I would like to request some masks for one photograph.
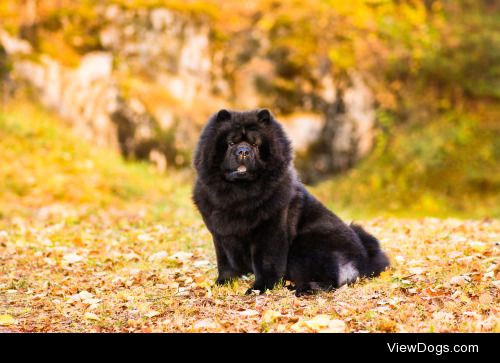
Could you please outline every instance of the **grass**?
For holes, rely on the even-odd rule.
[[[485,122],[485,120],[498,118],[498,110],[492,106],[489,114],[446,112],[433,122],[411,124],[400,126],[386,125],[391,134],[380,133],[375,151],[347,174],[336,177],[321,184],[314,188],[316,194],[334,209],[344,210],[352,218],[370,218],[374,216],[410,217],[419,217],[430,216],[443,218],[452,217],[464,219],[471,218],[500,218],[500,130],[496,124]]]
[[[151,166],[144,163],[126,163],[114,152],[93,146],[80,140],[67,126],[55,121],[52,116],[37,106],[25,103],[7,104],[0,115],[0,137],[2,149],[2,167],[0,171],[0,206],[4,215],[20,214],[27,215],[33,211],[50,205],[57,205],[88,213],[95,213],[104,208],[112,207],[125,210],[130,209],[144,209],[160,217],[164,214],[181,215],[194,212],[186,202],[190,195],[189,176],[176,173],[164,178],[153,170]]]
[[[371,216],[362,223],[379,238],[392,260],[392,268],[377,279],[364,279],[334,292],[299,298],[282,286],[262,296],[243,296],[252,281],[252,276],[222,287],[212,286],[216,275],[215,258],[210,236],[190,200],[192,175],[170,171],[166,176],[157,174],[149,165],[125,162],[113,152],[95,147],[74,135],[70,129],[50,114],[29,103],[12,102],[0,111],[0,326],[0,331],[43,332],[48,331],[130,331],[139,332],[162,331],[314,332],[321,331],[373,332],[436,331],[499,331],[498,290],[500,275],[498,253],[500,221],[490,218],[475,220],[421,218],[406,219]],[[327,193],[326,183],[313,191],[327,203],[340,204]],[[342,210],[341,215],[359,217],[355,210]]]

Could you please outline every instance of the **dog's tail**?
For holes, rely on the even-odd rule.
[[[365,274],[368,276],[377,276],[387,268],[390,264],[389,260],[386,254],[381,250],[379,241],[372,235],[367,232],[359,225],[351,223],[350,227],[351,227],[358,236],[366,249],[368,254],[369,262]]]

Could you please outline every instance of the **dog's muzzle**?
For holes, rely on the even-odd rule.
[[[235,149],[235,153],[239,161],[242,161],[248,158],[249,157],[252,150],[250,145],[246,143],[240,143]]]

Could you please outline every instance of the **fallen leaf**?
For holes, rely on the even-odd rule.
[[[344,321],[336,319],[329,321],[327,328],[321,328],[323,329],[318,330],[318,332],[323,333],[342,333],[346,332],[347,327]]]
[[[82,299],[82,303],[88,305],[95,305],[99,303],[100,301],[101,303],[101,299],[91,298],[83,300]]]
[[[245,316],[254,316],[259,314],[259,312],[255,310],[249,309],[247,309],[247,310],[239,312],[240,315]]]
[[[218,323],[211,319],[203,319],[197,321],[193,324],[193,328],[197,330],[211,329],[211,330],[215,329],[219,329],[221,327]]]
[[[74,253],[70,253],[63,256],[63,261],[68,264],[75,263],[82,261],[85,258],[81,256]]]
[[[85,318],[89,320],[99,321],[101,319],[95,314],[90,312],[86,312],[84,315]]]
[[[298,321],[290,327],[291,330],[295,332],[303,332],[308,331],[307,326],[304,321]]]
[[[424,268],[418,267],[412,267],[414,268],[409,268],[408,271],[412,274],[418,275],[423,274],[426,270]]]
[[[386,332],[395,332],[396,328],[396,324],[394,321],[387,319],[382,319],[384,320],[380,320],[377,324],[377,329]]]
[[[123,255],[124,257],[127,261],[131,261],[133,260],[138,261],[140,260],[140,256],[137,254],[133,252],[131,252]]]
[[[148,234],[144,233],[137,236],[137,239],[142,242],[150,242],[154,240],[156,238]]]
[[[493,302],[493,298],[489,293],[485,292],[486,293],[482,293],[479,297],[479,302],[482,304],[487,305],[492,303]]]
[[[392,271],[390,270],[385,270],[379,275],[379,279],[383,281],[390,281],[392,278]]]
[[[98,309],[100,305],[97,303],[95,304],[90,305],[87,309],[90,311],[93,311],[97,309],[97,307]]]
[[[79,299],[83,301],[84,300],[90,299],[93,298],[94,295],[91,293],[85,290],[82,290],[78,295]]]
[[[473,241],[469,243],[469,246],[475,251],[481,253],[487,250],[488,248],[488,244],[481,242],[475,241]]]
[[[16,320],[13,316],[6,314],[4,315],[0,315],[0,326],[6,326],[16,324]]]
[[[196,268],[198,268],[206,266],[210,264],[211,263],[207,260],[196,260],[198,261],[193,262],[193,266]]]
[[[468,282],[470,281],[470,277],[462,275],[458,275],[460,276],[455,276],[450,279],[450,284],[455,285],[464,285]]]
[[[150,256],[149,255],[148,261],[159,261],[167,258],[167,256],[168,256],[166,251],[162,251],[155,253]]]
[[[330,316],[325,314],[321,314],[316,316],[312,319],[305,321],[305,324],[310,328],[316,330],[327,327],[329,324],[331,320]]]
[[[144,316],[148,318],[152,318],[152,317],[160,315],[160,312],[153,310],[151,310],[144,314]]]
[[[178,252],[170,256],[169,259],[179,261],[185,261],[191,258],[193,255],[192,253],[184,252],[180,251],[182,252]]]
[[[281,313],[277,311],[273,310],[265,310],[262,316],[262,320],[267,323],[269,323],[273,322],[278,319],[281,315]]]

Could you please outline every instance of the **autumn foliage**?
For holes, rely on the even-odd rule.
[[[336,291],[298,298],[284,286],[260,296],[244,296],[254,277],[249,276],[229,286],[215,287],[216,263],[211,238],[190,199],[193,176],[189,167],[167,169],[166,175],[158,173],[150,164],[123,160],[118,154],[85,141],[71,131],[66,122],[40,106],[31,89],[9,89],[11,65],[0,47],[0,332],[500,332],[499,318],[500,168],[500,61],[499,2],[484,0],[312,0],[308,1],[126,0],[93,1],[49,0],[0,1],[0,26],[12,35],[30,41],[36,54],[47,54],[69,68],[78,64],[83,54],[103,49],[98,35],[103,25],[98,6],[115,4],[125,9],[145,9],[164,6],[182,17],[210,24],[210,41],[215,50],[224,50],[223,75],[229,81],[238,79],[239,72],[255,51],[276,68],[275,76],[258,80],[266,106],[283,115],[315,109],[324,74],[333,75],[340,88],[348,85],[352,71],[361,75],[374,95],[377,122],[375,146],[370,155],[349,171],[309,188],[312,193],[344,219],[360,222],[378,238],[391,260],[391,268],[375,279],[364,279]],[[143,93],[148,101],[176,107],[158,84],[148,83],[143,74],[118,73],[123,93]],[[189,108],[189,114],[212,111],[212,104],[197,104]],[[187,155],[182,165],[190,165]]]
[[[0,261],[0,331],[40,332],[53,331],[145,332],[204,331],[257,332],[452,332],[460,331],[498,332],[498,292],[500,277],[498,259],[499,221],[494,219],[470,220],[422,218],[416,219],[376,218],[362,223],[379,238],[392,261],[392,268],[375,279],[364,279],[333,292],[298,298],[284,286],[260,296],[243,296],[252,279],[246,278],[226,287],[213,286],[216,275],[215,256],[209,234],[190,202],[190,178],[176,173],[167,178],[156,173],[150,166],[125,163],[116,155],[80,141],[57,120],[38,108],[15,105],[9,106],[0,117],[0,146],[4,151],[0,179]]]

